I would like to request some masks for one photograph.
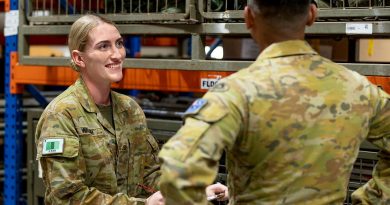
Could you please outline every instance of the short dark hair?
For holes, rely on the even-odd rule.
[[[260,15],[266,19],[268,19],[275,23],[281,24],[285,25],[289,23],[292,27],[295,23],[299,23],[301,20],[301,18],[307,15],[309,6],[312,0],[250,0],[248,5],[253,8],[257,15]]]
[[[263,17],[272,17],[277,16],[284,17],[288,17],[290,18],[295,16],[299,16],[307,13],[311,0],[252,0],[252,5],[257,7],[257,9]]]

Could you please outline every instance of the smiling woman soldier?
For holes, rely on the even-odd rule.
[[[125,50],[122,37],[113,23],[101,17],[94,15],[87,15],[78,19],[71,27],[68,42],[72,60],[72,67],[80,73],[79,79],[64,92],[54,99],[47,107],[42,115],[37,127],[36,137],[37,149],[37,158],[43,167],[43,179],[46,186],[45,204],[113,204],[162,204],[163,202],[160,192],[153,193],[159,174],[159,165],[157,155],[159,146],[147,128],[144,113],[136,102],[129,97],[118,93],[111,90],[111,83],[120,81],[123,77],[122,66],[125,56]]]

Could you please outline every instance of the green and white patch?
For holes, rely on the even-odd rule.
[[[43,142],[43,146],[42,155],[54,154],[63,153],[64,149],[64,138],[48,138],[50,139],[45,139]]]

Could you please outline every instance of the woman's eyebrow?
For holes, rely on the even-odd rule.
[[[110,43],[110,40],[103,40],[98,42],[94,45],[96,45],[104,43]],[[119,38],[114,41],[123,40],[124,40],[123,37],[119,37]]]

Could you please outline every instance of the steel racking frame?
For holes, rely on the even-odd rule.
[[[11,93],[11,67],[13,66],[11,62],[11,52],[17,51],[18,38],[17,35],[14,35],[5,37],[6,44],[5,47],[5,97],[6,103],[5,116],[4,153],[4,182],[3,186],[4,192],[4,204],[13,205],[21,204],[20,197],[22,192],[21,188],[22,176],[21,170],[24,156],[23,155],[23,144],[24,138],[22,130],[23,129],[22,120],[22,112],[21,110],[22,106],[21,95],[17,94]],[[6,6],[6,11],[18,10],[18,0],[7,0],[5,4]]]

